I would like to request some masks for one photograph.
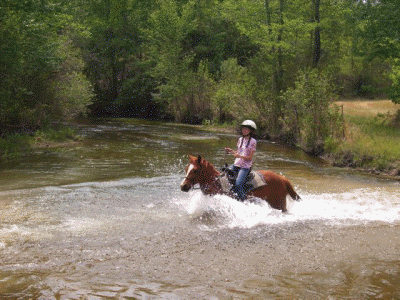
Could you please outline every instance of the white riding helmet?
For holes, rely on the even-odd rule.
[[[242,126],[249,127],[254,130],[258,129],[257,128],[256,123],[251,120],[246,120],[240,125]]]

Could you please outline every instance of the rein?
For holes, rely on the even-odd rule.
[[[200,189],[200,185],[199,187],[195,187],[193,184],[193,187],[191,189],[195,190]],[[184,176],[183,179],[184,180],[188,179],[188,177],[186,176]]]
[[[220,179],[225,175],[217,175],[219,176],[215,176],[213,180],[212,179],[211,184],[216,184],[221,186],[219,187],[216,188],[222,192],[220,193],[224,193],[222,188]],[[190,188],[193,190],[200,190],[203,188],[201,187],[200,183],[197,183]],[[202,187],[205,188],[206,188],[210,186],[211,185],[207,184],[206,185]],[[184,180],[189,178],[186,176],[182,178],[184,179]],[[194,187],[197,185],[199,185],[198,187]]]
[[[187,191],[190,189],[200,189],[204,194],[208,195],[223,194],[224,192],[223,187],[221,183],[221,179],[223,175],[210,163],[199,156],[197,158],[189,155],[190,160],[190,164],[186,167],[184,179],[181,185],[181,190]],[[198,184],[201,186],[198,188],[194,187]],[[194,174],[191,173],[194,172]]]
[[[200,189],[206,194],[223,194],[223,191],[220,179],[223,176],[219,175],[219,176],[217,175],[211,180],[209,184],[208,183],[202,186],[200,184]],[[215,189],[215,193],[213,193],[212,189]]]

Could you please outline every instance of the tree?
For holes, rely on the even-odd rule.
[[[312,22],[316,22],[318,24],[317,25],[314,30],[314,42],[313,61],[313,66],[315,67],[317,66],[321,56],[321,40],[319,22],[320,24],[320,0],[312,0],[312,6],[314,9],[314,15],[312,19]]]
[[[239,0],[224,3],[224,16],[228,19],[233,21],[243,34],[249,37],[252,42],[260,48],[259,53],[251,59],[248,67],[253,79],[253,100],[262,111],[261,115],[265,116],[262,121],[263,125],[269,128],[270,134],[274,136],[278,135],[281,129],[280,120],[283,116],[283,99],[278,96],[290,86],[297,71],[307,65],[309,57],[308,47],[309,43],[309,33],[312,28],[309,22],[309,8],[294,2],[289,2],[282,0],[244,1]]]
[[[131,87],[126,81],[138,76],[137,72],[138,70],[136,62],[140,60],[141,53],[140,48],[142,41],[140,34],[141,18],[145,18],[146,11],[143,7],[145,1],[131,0],[98,0],[84,4],[87,13],[86,21],[89,25],[90,31],[90,38],[82,42],[82,47],[85,51],[86,55],[85,59],[87,63],[87,67],[86,71],[94,87],[96,98],[94,103],[91,107],[92,113],[99,116],[108,116],[106,115],[119,116],[122,114],[121,107],[127,107],[132,99],[128,97],[129,92],[124,90]],[[130,105],[134,106],[135,102]]]
[[[53,96],[51,102],[51,114],[62,120],[71,120],[86,116],[88,112],[88,107],[93,103],[94,95],[92,86],[84,73],[85,65],[80,49],[74,45],[68,32],[66,32],[58,37],[58,47],[54,54],[60,59],[61,63],[59,67],[49,81],[49,90]]]
[[[57,82],[53,79],[61,72],[68,74],[68,70],[63,69],[64,63],[68,58],[65,54],[61,55],[58,51],[65,41],[61,30],[69,23],[70,17],[64,13],[64,3],[47,0],[39,1],[32,0],[23,2],[14,0],[7,0],[0,8],[0,16],[2,25],[0,29],[0,50],[2,54],[0,58],[0,125],[1,131],[20,129],[27,130],[34,130],[44,126],[55,116],[54,112],[65,105],[59,101],[70,101],[68,95],[60,96]],[[76,76],[73,83],[84,82],[86,78],[76,69],[68,75]],[[86,85],[85,89],[90,90],[90,86]]]
[[[371,51],[368,54],[370,60],[377,57],[389,60],[391,64],[390,80],[392,80],[392,84],[388,91],[390,97],[394,103],[400,103],[400,33],[400,21],[399,17],[400,13],[400,0],[382,0],[380,1],[365,1],[359,4],[359,8],[362,14],[362,19],[364,22],[364,26],[361,30],[362,37],[370,46]]]
[[[283,120],[286,136],[291,138],[291,143],[297,142],[304,149],[311,154],[318,155],[322,154],[325,140],[332,132],[330,121],[334,114],[331,114],[330,104],[333,97],[332,88],[328,77],[320,73],[315,69],[302,72],[300,72],[293,88],[289,88],[284,94],[285,102],[285,116]]]
[[[194,92],[192,88],[195,84],[195,73],[190,67],[193,61],[193,55],[190,53],[182,53],[182,42],[187,35],[195,28],[194,5],[193,1],[180,5],[174,0],[168,0],[166,1],[159,1],[159,8],[152,12],[149,21],[149,27],[144,29],[143,33],[147,43],[147,47],[148,63],[153,66],[149,71],[149,75],[157,81],[158,92],[155,96],[156,101],[163,104],[176,120],[182,120],[188,113],[189,107],[193,105],[194,97]]]
[[[248,69],[242,66],[238,65],[236,58],[230,58],[222,62],[221,67],[221,77],[215,89],[215,91],[212,97],[213,107],[213,113],[216,120],[224,122],[224,121],[246,119],[259,119],[259,112],[251,97],[251,88],[248,83],[251,82],[251,78],[248,73]]]

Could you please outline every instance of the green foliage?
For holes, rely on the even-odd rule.
[[[141,43],[141,39],[139,34],[138,19],[144,15],[131,13],[136,8],[141,12],[141,8],[136,1],[101,0],[97,2],[91,2],[87,5],[89,13],[88,17],[90,24],[90,37],[82,44],[84,51],[87,65],[86,72],[93,86],[96,97],[91,107],[92,113],[99,116],[110,115],[118,116],[119,111],[114,109],[119,105],[121,92],[125,85],[125,81],[135,76],[134,70],[136,69],[135,60],[135,56],[139,56],[139,50]]]
[[[94,96],[91,84],[83,73],[85,66],[80,50],[74,46],[70,38],[67,35],[59,38],[57,51],[55,53],[62,61],[62,63],[58,69],[51,81],[50,89],[53,95],[50,109],[53,115],[63,120],[70,120],[85,116],[87,113],[88,107],[92,102]]]
[[[372,44],[371,58],[378,56],[387,58],[388,57],[399,57],[400,49],[399,41],[400,37],[400,22],[399,18],[400,12],[400,2],[397,0],[390,0],[374,1],[368,0],[370,1],[364,1],[359,3],[359,8],[363,15],[364,25],[362,29],[363,35],[367,42]]]
[[[302,147],[311,153],[317,154],[322,151],[325,139],[331,135],[332,130],[332,126],[337,124],[336,119],[339,117],[337,107],[332,113],[330,108],[333,98],[332,87],[327,77],[315,70],[300,73],[295,83],[295,87],[289,89],[284,93],[283,97],[285,101],[284,113],[285,116],[283,120],[286,131],[290,132]],[[330,122],[331,118],[335,123]]]
[[[175,120],[182,120],[188,114],[189,106],[194,104],[194,91],[196,84],[195,74],[189,66],[191,65],[193,60],[192,55],[181,55],[181,43],[184,38],[194,27],[194,8],[192,0],[181,6],[174,0],[167,1],[159,1],[159,7],[150,15],[149,26],[143,33],[148,44],[149,63],[155,66],[149,70],[150,77],[157,78],[158,84],[158,92],[155,96],[155,100],[164,105],[168,112],[172,114]]]
[[[394,59],[389,77],[391,79],[392,83],[391,87],[389,89],[389,95],[393,102],[399,104],[400,102],[400,58],[396,58],[398,59]]]
[[[157,82],[149,75],[143,72],[137,72],[137,75],[126,79],[124,82],[119,95],[117,104],[121,108],[121,112],[125,117],[148,118],[161,118],[164,112],[164,108],[159,103],[155,103],[153,97],[153,93],[157,86]]]
[[[394,116],[384,115],[378,115],[374,117],[356,116],[346,116],[346,139],[336,140],[335,145],[330,151],[335,160],[337,165],[342,166],[360,167],[371,170],[375,172],[387,172],[400,167],[399,163],[400,149],[398,146],[398,138],[400,134],[400,128],[397,123],[393,123]]]
[[[81,85],[84,80],[82,73],[83,66],[78,66],[74,69],[67,70],[70,50],[63,53],[59,51],[64,42],[68,44],[63,33],[63,28],[70,24],[71,16],[64,14],[65,3],[61,2],[54,3],[50,0],[44,1],[32,1],[23,2],[17,1],[7,1],[7,5],[1,7],[2,26],[0,28],[0,49],[2,54],[0,58],[0,95],[1,99],[0,106],[0,127],[2,132],[13,131],[20,129],[33,130],[46,126],[55,117],[59,118],[70,117],[72,114],[53,114],[65,108],[75,112],[84,112],[80,106],[88,105],[87,96],[90,92],[90,85]],[[57,82],[60,73],[69,74],[64,76],[68,80]],[[64,90],[68,81],[71,86],[70,90]],[[76,59],[72,64],[83,58],[73,55]],[[80,101],[82,95],[84,100]],[[70,102],[74,96],[75,100]]]
[[[400,2],[397,0],[384,0],[380,1],[364,1],[359,3],[358,6],[362,26],[359,27],[359,35],[363,38],[364,45],[368,45],[369,52],[364,53],[369,61],[378,58],[391,60],[391,70],[389,73],[389,77],[391,84],[388,90],[388,94],[394,103],[400,103],[400,70],[399,66],[400,52],[400,21],[399,17],[400,13]]]
[[[43,129],[31,134],[23,133],[6,134],[0,138],[0,162],[23,158],[32,154],[36,148],[45,146],[46,148],[51,147],[56,147],[67,141],[77,141],[81,139],[74,129],[69,127],[56,126],[58,127]]]
[[[21,157],[23,154],[27,154],[30,150],[29,143],[29,136],[26,134],[20,134],[18,135],[15,134],[11,135],[6,135],[0,138],[0,162],[10,160]]]
[[[212,98],[213,108],[213,114],[216,119],[221,122],[234,119],[250,118],[252,108],[250,107],[248,90],[246,89],[246,85],[249,78],[248,73],[246,68],[237,64],[237,59],[231,58],[221,63],[221,78]]]
[[[254,56],[258,51],[259,47],[254,44],[247,35],[240,32],[233,21],[226,19],[221,16],[221,10],[222,4],[217,1],[197,1],[195,8],[196,27],[186,35],[182,42],[182,49],[183,53],[194,53],[193,64],[193,68],[196,69],[201,61],[206,62],[211,73],[217,78],[222,61],[232,57],[237,58],[238,64],[245,66],[250,58]]]
[[[36,144],[34,143],[43,142],[62,142],[68,140],[78,140],[81,138],[72,127],[61,127],[59,128],[49,128],[45,130],[41,130],[37,131],[30,141],[31,146]]]
[[[148,52],[155,65],[151,72],[151,76],[167,79],[171,76],[175,76],[179,70],[176,65],[181,61],[186,61],[191,58],[181,57],[181,44],[186,35],[195,28],[194,10],[193,2],[188,2],[181,9],[175,0],[159,1],[159,8],[150,15],[149,26],[143,33],[146,39],[149,48]]]
[[[262,0],[245,1],[193,0],[98,0],[94,1],[74,0],[32,0],[26,1],[6,0],[0,7],[0,124],[0,131],[33,130],[44,127],[54,120],[68,120],[85,114],[89,106],[91,114],[103,116],[167,117],[178,121],[205,120],[211,122],[233,122],[247,118],[253,119],[273,137],[285,136],[313,152],[324,142],[333,149],[342,135],[343,125],[339,108],[331,106],[332,91],[347,96],[380,97],[385,90],[395,102],[400,103],[399,31],[398,0],[366,1],[311,1],[305,5],[302,1]],[[315,63],[317,32],[320,38],[320,53]],[[320,74],[333,74],[331,80]],[[317,15],[316,3],[321,4]]]
[[[51,52],[52,48],[51,44],[47,42],[46,30],[47,26],[39,20],[35,20],[36,11],[31,12],[26,10],[18,11],[13,10],[11,7],[6,8],[2,7],[4,14],[4,25],[0,27],[0,49],[2,54],[0,57],[0,84],[1,88],[0,93],[1,100],[0,105],[0,121],[2,129],[12,126],[22,126],[35,127],[37,122],[28,118],[33,115],[40,105],[41,100],[46,96],[46,85],[45,81],[54,67],[56,63],[55,59]]]

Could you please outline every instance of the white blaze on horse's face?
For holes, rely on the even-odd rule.
[[[185,175],[185,177],[182,182],[181,184],[181,188],[183,186],[185,181],[186,181],[188,174],[190,174],[190,172],[194,169],[194,165],[192,164],[190,164],[187,171]]]

